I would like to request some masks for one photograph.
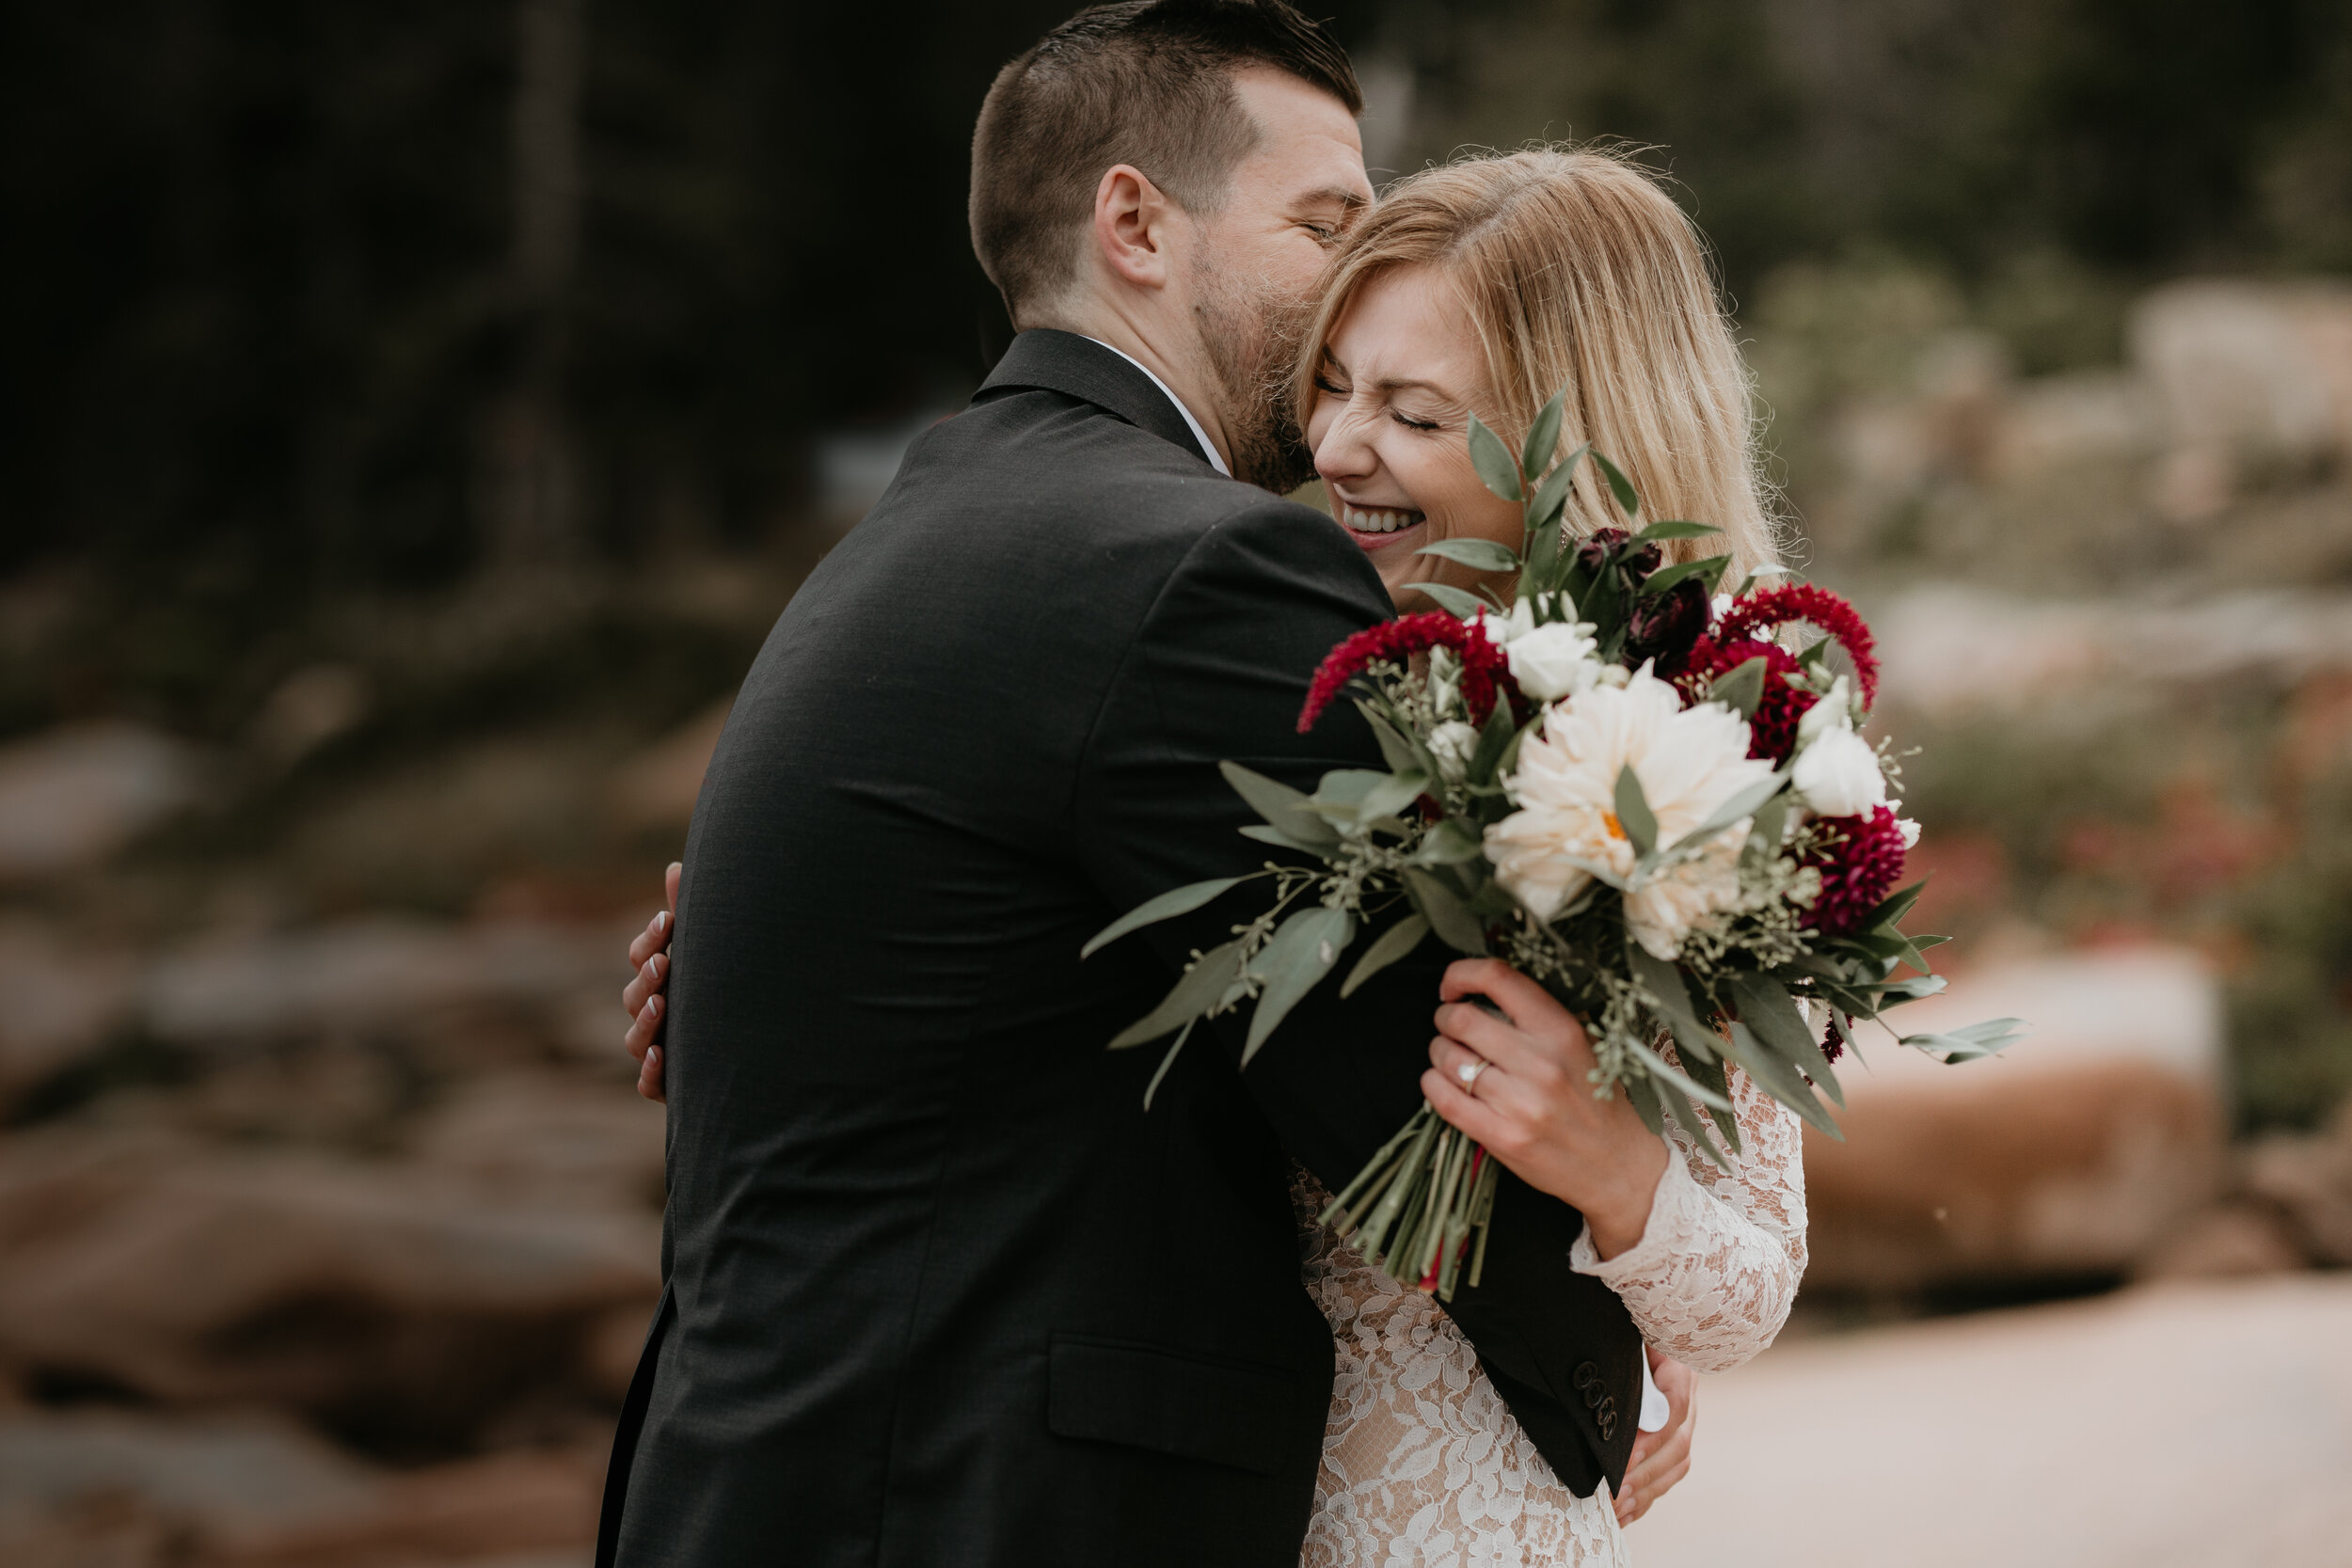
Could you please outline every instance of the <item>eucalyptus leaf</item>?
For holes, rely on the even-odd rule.
[[[1219,764],[1220,771],[1233,789],[1269,824],[1292,839],[1312,846],[1332,845],[1339,841],[1338,832],[1305,805],[1309,798],[1297,790],[1228,760]]]
[[[1790,803],[1790,796],[1785,792],[1772,796],[1757,808],[1752,819],[1749,836],[1742,849],[1742,857],[1750,857],[1750,864],[1761,864],[1766,858],[1776,855],[1780,849]]]
[[[1418,555],[1441,557],[1484,572],[1515,572],[1521,566],[1518,555],[1505,546],[1490,540],[1466,537],[1439,541],[1414,551]]]
[[[1171,890],[1145,902],[1099,932],[1081,948],[1082,960],[1106,944],[1139,927],[1197,910],[1248,878],[1244,876],[1206,880]]]
[[[1264,824],[1248,824],[1237,830],[1241,835],[1268,845],[1318,858],[1327,858],[1341,841],[1335,834],[1329,844],[1310,844],[1286,834],[1279,830]]]
[[[1344,910],[1320,907],[1293,913],[1279,927],[1265,947],[1249,963],[1249,972],[1264,983],[1252,1017],[1241,1060],[1246,1067],[1289,1011],[1332,969],[1354,936],[1354,916]]]
[[[1725,1051],[1763,1087],[1809,1124],[1839,1142],[1845,1141],[1841,1131],[1814,1095],[1793,1065],[1769,1050],[1740,1021],[1730,1022]]]
[[[1691,1098],[1716,1109],[1732,1110],[1731,1101],[1725,1096],[1702,1087],[1647,1045],[1638,1040],[1629,1041],[1636,1054],[1654,1074],[1674,1085]]]
[[[1430,777],[1418,769],[1385,776],[1360,801],[1358,808],[1359,822],[1388,816],[1417,800],[1430,789]]]
[[[1112,1039],[1109,1049],[1124,1049],[1160,1038],[1210,1009],[1242,973],[1242,942],[1237,939],[1201,955],[1152,1011]]]
[[[1344,1000],[1381,970],[1407,956],[1425,939],[1431,928],[1429,922],[1420,912],[1409,912],[1376,940],[1364,954],[1343,983],[1340,994]]]
[[[1503,752],[1516,733],[1516,722],[1507,701],[1499,696],[1482,731],[1466,768],[1466,777],[1472,784],[1485,784],[1492,782]]]
[[[1867,927],[1884,926],[1899,927],[1900,920],[1909,913],[1928,884],[1924,879],[1892,894],[1871,911],[1862,924]]]
[[[1619,468],[1603,454],[1596,451],[1591,453],[1593,460],[1601,469],[1607,480],[1609,487],[1618,506],[1629,517],[1637,511],[1639,503],[1635,488]]]
[[[1625,950],[1632,974],[1658,1004],[1661,1012],[1686,1058],[1696,1057],[1711,1061],[1720,1047],[1719,1039],[1704,1026],[1691,1005],[1687,988],[1678,966],[1648,952],[1629,935]]]
[[[1486,487],[1500,499],[1515,501],[1522,500],[1521,476],[1509,450],[1498,436],[1472,414],[1469,420],[1469,449],[1474,467]]]
[[[1730,556],[1718,556],[1697,561],[1682,562],[1663,568],[1644,580],[1641,591],[1644,595],[1662,594],[1687,578],[1697,577],[1703,579],[1708,590],[1711,593],[1730,562]]]
[[[1761,703],[1768,662],[1763,656],[1751,658],[1716,677],[1709,688],[1709,700],[1721,703],[1740,714],[1743,719],[1752,719]]]
[[[1148,1113],[1151,1108],[1158,1088],[1172,1067],[1200,1020],[1196,1018],[1185,1023],[1169,1047],[1147,1085],[1143,1100],[1143,1108]]]
[[[1691,1083],[1647,1048],[1638,1048],[1640,1055],[1651,1068],[1651,1076],[1646,1082],[1665,1111],[1719,1169],[1728,1174],[1731,1168],[1722,1152],[1716,1148],[1708,1128],[1706,1117],[1695,1108],[1683,1089]]]
[[[1474,593],[1445,584],[1430,581],[1409,584],[1412,589],[1424,594],[1436,602],[1444,610],[1461,619],[1468,620],[1492,608]]]
[[[1636,542],[1651,542],[1702,537],[1722,532],[1722,529],[1714,525],[1681,519],[1669,519],[1656,522],[1645,528],[1633,536]]]
[[[1648,856],[1656,846],[1658,824],[1645,795],[1641,782],[1630,763],[1622,766],[1614,785],[1614,804],[1619,825],[1638,855]]]
[[[1994,1053],[2026,1037],[2026,1021],[2015,1018],[2001,1018],[1983,1022],[1949,1031],[1901,1037],[1900,1044],[1938,1055],[1948,1065]]]
[[[1430,871],[1418,867],[1406,867],[1402,875],[1416,908],[1427,920],[1439,938],[1456,950],[1471,956],[1487,956],[1488,948],[1482,927],[1462,897]]]
[[[1672,847],[1679,849],[1699,844],[1754,816],[1765,803],[1779,793],[1788,781],[1783,775],[1776,773],[1734,795],[1704,822],[1678,839]]]
[[[1363,713],[1387,763],[1392,772],[1401,773],[1427,769],[1429,759],[1417,744],[1407,738],[1368,703],[1359,702],[1358,705]]]
[[[1662,1110],[1656,1094],[1648,1083],[1640,1079],[1629,1079],[1616,1085],[1626,1096],[1647,1129],[1654,1134],[1664,1135]]]
[[[1762,975],[1733,975],[1725,984],[1741,1020],[1767,1047],[1801,1067],[1837,1105],[1844,1107],[1842,1089],[1797,1005],[1781,983]]]
[[[1563,388],[1544,405],[1532,425],[1522,450],[1520,467],[1525,477],[1531,481],[1544,470],[1558,442],[1566,388]]]
[[[1730,1093],[1724,1063],[1717,1058],[1698,1060],[1685,1053],[1681,1057],[1683,1069],[1692,1078],[1727,1100]],[[1709,1108],[1708,1113],[1729,1149],[1736,1154],[1743,1150],[1736,1113]]]
[[[1483,845],[1477,836],[1457,820],[1449,818],[1438,823],[1422,840],[1417,858],[1430,864],[1455,864],[1476,860],[1483,852]]]
[[[1569,451],[1535,487],[1528,515],[1532,522],[1540,525],[1556,519],[1565,503],[1577,468],[1589,449],[1589,442]]]

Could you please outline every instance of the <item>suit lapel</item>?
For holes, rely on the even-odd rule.
[[[1084,400],[1194,454],[1202,451],[1183,413],[1145,372],[1117,353],[1085,337],[1055,329],[1036,328],[1020,333],[973,400],[977,404],[1011,390],[1041,388]]]

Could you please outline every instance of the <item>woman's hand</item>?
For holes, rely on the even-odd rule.
[[[659,1102],[666,1102],[660,1035],[666,1007],[665,989],[669,974],[668,951],[675,935],[675,914],[682,865],[674,862],[665,872],[666,909],[655,915],[644,931],[632,942],[628,954],[636,973],[623,991],[623,1007],[632,1020],[624,1038],[625,1046],[641,1066],[636,1090],[644,1098]]]
[[[1613,1497],[1614,1509],[1621,1528],[1637,1520],[1689,1472],[1694,1419],[1695,1371],[1653,1347],[1644,1346],[1655,1383],[1668,1402],[1670,1414],[1666,1425],[1659,1431],[1638,1433],[1622,1487]]]
[[[1597,1100],[1589,1076],[1596,1059],[1580,1022],[1538,985],[1496,958],[1456,960],[1445,974],[1431,1053],[1434,1067],[1422,1079],[1425,1096],[1441,1117],[1477,1141],[1523,1180],[1582,1212],[1600,1258],[1613,1258],[1639,1243],[1670,1153],[1663,1139],[1646,1129],[1622,1091]],[[1502,1008],[1502,1017],[1462,999],[1481,994]],[[1466,1085],[1465,1069],[1477,1069]]]

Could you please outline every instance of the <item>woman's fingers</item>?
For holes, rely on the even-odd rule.
[[[648,1048],[644,1054],[636,1086],[638,1093],[644,1098],[659,1103],[666,1103],[666,1098],[663,1074],[663,1053],[658,1045]]]
[[[669,961],[666,954],[657,953],[643,963],[625,988],[622,998],[625,1010],[634,1017],[641,1012],[648,1000],[665,990]]]
[[[1520,1005],[1534,1008],[1541,1003],[1558,1006],[1539,985],[1499,958],[1464,958],[1451,963],[1441,979],[1440,997],[1449,1003],[1472,994],[1484,994],[1518,1022]]]
[[[1497,1114],[1494,1109],[1468,1092],[1452,1074],[1435,1068],[1424,1073],[1422,1082],[1425,1099],[1440,1117],[1502,1159],[1518,1145],[1515,1125]]]

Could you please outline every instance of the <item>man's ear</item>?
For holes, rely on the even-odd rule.
[[[1171,276],[1168,245],[1177,207],[1149,178],[1131,166],[1121,164],[1107,170],[1097,186],[1091,232],[1097,255],[1118,278],[1139,288],[1166,287]]]

